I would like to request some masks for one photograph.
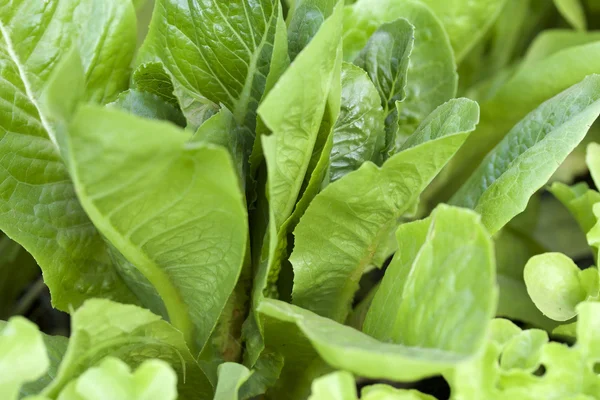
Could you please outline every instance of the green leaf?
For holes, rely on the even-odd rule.
[[[424,3],[428,5],[441,20],[448,35],[454,51],[457,62],[460,62],[464,57],[482,38],[488,31],[505,5],[506,0],[479,0],[475,1],[463,0],[446,1],[444,0],[423,0]]]
[[[235,363],[228,362],[220,365],[218,369],[219,379],[215,393],[214,400],[237,400],[240,398],[238,394],[241,387],[249,378],[252,373],[245,366]]]
[[[268,95],[290,64],[290,58],[288,52],[288,39],[287,26],[283,17],[282,7],[280,7],[277,20],[274,40],[269,72],[266,79],[265,89],[261,101]],[[262,152],[262,143],[261,136],[266,135],[271,133],[260,116],[257,117],[256,136],[254,142],[252,152],[250,156],[250,172],[251,176],[256,176],[259,166],[261,166],[264,159]]]
[[[312,202],[294,232],[295,246],[290,260],[295,272],[293,298],[295,304],[338,321],[344,321],[362,273],[376,255],[380,245],[385,245],[387,239],[396,228],[400,217],[412,208],[421,193],[433,178],[463,143],[478,121],[478,108],[476,103],[466,99],[455,99],[441,106],[424,121],[419,128],[404,144],[401,152],[387,160],[381,168],[367,161],[362,167],[326,187]]]
[[[60,394],[57,400],[175,400],[177,396],[177,376],[171,367],[162,360],[152,360],[144,361],[133,373],[128,365],[116,358],[108,357],[97,366],[89,369],[74,381],[70,383]]]
[[[576,29],[581,31],[585,31],[587,27],[587,23],[585,14],[583,6],[580,0],[554,0],[555,5],[563,17]]]
[[[93,299],[88,301],[72,315],[72,333],[68,348],[54,381],[41,393],[53,399],[73,380],[81,376],[87,369],[95,366],[108,356],[116,357],[128,364],[132,368],[136,368],[146,360],[156,358],[169,363],[177,373],[179,394],[184,398],[191,396],[203,398],[210,398],[212,391],[210,384],[187,347],[181,333],[161,318],[144,309],[129,305],[124,305],[104,300]]]
[[[239,395],[241,399],[249,399],[265,394],[270,387],[274,386],[276,382],[279,378],[283,367],[284,361],[280,354],[268,350],[262,352],[259,358],[253,367],[252,374],[248,379],[241,387],[239,391]]]
[[[299,53],[306,47],[316,34],[323,23],[333,12],[338,0],[295,0],[288,14],[288,30],[289,52],[291,60],[294,60]]]
[[[312,384],[312,393],[308,400],[356,400],[358,399],[354,377],[349,372],[335,372],[315,380]]]
[[[139,65],[133,73],[132,78],[132,88],[141,92],[146,92],[160,97],[169,103],[175,106],[178,106],[178,101],[174,94],[174,88],[170,77],[160,62],[150,62]]]
[[[562,162],[584,137],[592,123],[600,113],[600,75],[592,75],[583,81],[544,103],[517,124],[487,156],[451,200],[452,204],[472,208],[481,214],[485,225],[491,233],[495,233],[515,216],[524,210],[531,196],[545,184]]]
[[[354,63],[366,71],[377,89],[381,98],[381,102],[387,114],[395,109],[395,102],[404,100],[409,59],[414,43],[415,28],[405,19],[401,18],[395,21],[384,24],[373,34],[366,45],[354,61]]]
[[[283,259],[287,254],[287,237],[304,211],[314,192],[319,189],[324,176],[326,163],[321,161],[311,169],[311,163],[320,133],[324,134],[331,147],[330,133],[336,116],[340,108],[341,36],[342,6],[338,6],[330,18],[325,21],[311,42],[297,57],[259,107],[259,115],[273,134],[261,137],[268,172],[267,183],[269,223],[255,278],[253,292],[253,303],[256,308],[263,296],[273,295]],[[321,128],[324,119],[328,124],[324,133]],[[331,148],[323,156],[327,162]],[[305,179],[309,181],[308,187],[304,185]],[[255,361],[258,353],[251,358]]]
[[[438,348],[462,354],[474,354],[484,343],[486,322],[494,316],[497,300],[494,255],[491,241],[477,214],[446,206],[439,206],[429,219],[401,225],[397,232],[399,249],[388,268],[366,316],[363,331],[369,335],[384,342],[393,342],[415,347]]]
[[[224,2],[195,0],[183,3],[175,0],[157,0],[149,32],[138,58],[138,63],[160,61],[172,79],[176,95],[186,116],[195,130],[204,120],[192,116],[222,103],[233,113],[236,123],[243,125],[254,131],[256,120],[256,110],[265,87],[265,78],[268,74],[278,12],[279,2],[272,0],[262,0],[252,3],[245,0],[235,0]]]
[[[559,321],[566,321],[576,316],[576,305],[585,300],[587,295],[580,277],[581,270],[577,266],[570,258],[560,253],[546,253],[531,258],[524,268],[524,278],[528,292],[537,307],[549,318]]]
[[[0,238],[0,319],[6,319],[13,315],[17,309],[17,300],[23,291],[39,274],[39,268],[31,255],[17,243],[3,235]]]
[[[456,95],[458,77],[452,49],[448,38],[441,23],[429,8],[422,3],[410,0],[399,2],[392,0],[361,0],[351,6],[346,7],[344,18],[344,59],[353,61],[370,38],[382,24],[391,22],[403,17],[415,27],[414,47],[410,55],[406,84],[406,99],[402,102],[398,117],[399,129],[395,152],[402,141],[416,129],[420,122],[436,108]]]
[[[189,344],[198,352],[205,345],[237,281],[244,258],[248,230],[246,207],[230,157],[224,149],[198,143],[187,144],[188,134],[170,124],[146,120],[114,110],[87,106],[80,109],[69,126],[67,150],[71,174],[81,203],[96,226],[123,256],[116,260],[122,274],[132,289],[149,305],[163,302],[169,319],[184,335]]]
[[[143,8],[148,1],[149,0],[132,0],[133,3],[136,10],[139,10]]]
[[[43,391],[53,380],[56,376],[61,362],[66,352],[69,341],[68,337],[60,336],[43,335],[43,339],[45,347],[49,360],[49,366],[44,375],[35,381],[26,384],[21,388],[20,393],[22,395],[35,395]]]
[[[135,17],[132,3],[113,0],[103,2],[70,0],[46,2],[31,0],[21,0],[0,3],[0,118],[2,169],[0,173],[3,189],[0,198],[0,227],[9,237],[22,245],[36,260],[42,269],[45,281],[50,290],[54,307],[64,310],[78,306],[86,299],[92,297],[106,297],[133,303],[135,299],[114,269],[103,241],[78,203],[73,186],[58,151],[56,133],[44,111],[40,107],[40,98],[51,78],[64,65],[57,62],[71,46],[80,49],[83,70],[79,72],[85,78],[85,98],[101,102],[110,101],[127,85],[129,65],[135,43]],[[72,89],[58,88],[62,95],[71,95]]]
[[[120,94],[114,102],[107,106],[117,108],[138,116],[149,119],[164,120],[168,121],[185,128],[186,122],[180,110],[156,95],[146,92],[139,91],[134,89],[130,89]]]
[[[354,63],[366,71],[375,85],[380,96],[386,119],[386,145],[388,148],[395,139],[399,111],[396,107],[396,103],[404,100],[406,96],[407,76],[409,64],[409,57],[414,45],[415,28],[405,19],[401,18],[393,22],[382,25],[371,37],[366,45],[356,59]]]
[[[20,386],[26,383],[34,381],[41,377],[49,367],[49,363],[41,333],[35,325],[22,317],[12,317],[0,330],[0,383],[0,396],[7,400],[17,400]]]
[[[474,165],[481,162],[485,157],[507,134],[516,124],[544,102],[581,81],[588,75],[600,72],[600,41],[559,51],[539,61],[527,64],[502,85],[492,97],[481,104],[481,121],[477,130],[467,141],[443,175],[444,179],[439,184],[433,203],[446,202],[472,174]],[[578,62],[583,59],[588,61],[585,63]]]
[[[384,123],[385,115],[381,106],[381,101],[376,89],[365,72],[359,68],[350,64],[344,63],[342,67],[342,87],[340,115],[333,129],[333,144],[330,160],[330,181],[335,181],[347,174],[357,169],[366,161],[379,161],[384,145],[385,138]]]
[[[101,2],[90,0],[69,0],[58,2],[40,2],[33,0],[18,0],[3,3],[0,7],[0,29],[2,36],[1,49],[6,63],[12,64],[8,70],[17,69],[19,81],[18,87],[25,87],[24,97],[35,105],[41,91],[57,65],[56,61],[72,46],[79,49],[86,76],[86,98],[103,104],[114,99],[116,95],[127,87],[129,75],[129,66],[135,49],[136,37],[136,27],[135,12],[131,2],[113,0]]]
[[[245,150],[253,138],[248,136],[246,131],[237,127],[232,113],[227,108],[220,108],[222,109],[203,123],[190,140],[191,143],[202,143],[220,146],[227,150],[231,157],[237,172],[241,186],[243,186],[245,180],[244,165]]]

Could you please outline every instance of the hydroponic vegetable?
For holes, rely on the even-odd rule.
[[[600,2],[596,0],[187,0],[0,0],[0,319],[0,400],[244,400],[248,399],[375,400],[583,400],[600,399],[600,274],[597,267],[600,238],[600,114]]]

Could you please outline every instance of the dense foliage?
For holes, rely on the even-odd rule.
[[[0,348],[0,399],[5,400],[146,400],[331,399],[580,400],[600,399],[600,274],[595,266],[600,246],[600,128],[593,124],[600,112],[600,30],[600,0],[215,0],[0,0],[0,231]],[[70,314],[69,322],[47,307],[46,287],[53,307]]]

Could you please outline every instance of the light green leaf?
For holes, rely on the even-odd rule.
[[[596,203],[593,207],[593,212],[595,216],[596,220],[596,224],[588,231],[587,236],[588,243],[592,246],[600,249],[600,224],[598,221],[600,218],[600,204]]]
[[[385,115],[381,106],[381,100],[375,88],[365,72],[355,66],[345,63],[342,67],[342,84],[341,111],[333,130],[333,146],[331,151],[330,168],[330,178],[332,182],[357,169],[366,161],[373,161],[377,163],[381,158],[381,152],[384,146],[385,137],[384,124]]]
[[[361,376],[376,379],[386,379],[398,381],[413,381],[451,370],[456,363],[463,362],[475,354],[461,354],[441,348],[412,347],[407,345],[381,342],[361,332],[293,305],[272,299],[266,299],[259,305],[259,311],[265,319],[266,342],[278,349],[295,364],[288,366],[296,372],[294,386],[288,386],[290,393],[302,386],[305,375],[319,370],[317,354],[332,367],[349,371]]]
[[[436,348],[463,354],[473,354],[482,346],[486,336],[485,325],[494,316],[497,300],[494,256],[492,243],[477,214],[446,206],[439,206],[429,219],[401,225],[397,232],[399,249],[388,268],[367,314],[363,328],[364,332],[384,342],[393,342],[415,347]]]
[[[600,346],[599,327],[600,303],[584,302],[577,307],[579,318],[577,325],[577,343],[572,347],[556,342],[548,342],[546,333],[538,330],[523,331],[507,320],[494,320],[492,335],[486,350],[477,359],[458,365],[452,373],[444,375],[450,384],[453,397],[460,400],[473,399],[510,399],[535,400],[539,399],[558,400],[587,400],[596,399],[600,385],[600,378],[594,370],[594,366],[600,358]],[[541,366],[545,366],[543,376],[538,376],[537,372]]]
[[[397,389],[387,385],[381,384],[377,384],[364,387],[361,392],[361,400],[437,400],[433,397],[414,390]]]
[[[589,189],[589,187],[586,183],[582,182],[570,187],[559,182],[555,182],[548,190],[566,207],[576,220],[583,233],[588,233],[593,227],[597,223],[597,219],[593,212],[593,205],[600,202],[600,193],[594,190]]]
[[[481,214],[485,225],[491,233],[495,233],[515,216],[524,210],[531,196],[545,184],[562,162],[584,137],[592,123],[600,113],[600,75],[593,75],[541,105],[515,126],[496,147],[486,157],[468,180],[459,190],[451,200],[452,204],[472,208]]]
[[[312,386],[312,393],[308,400],[358,400],[355,380],[351,373],[343,371],[339,371],[321,377],[313,381]],[[377,384],[364,387],[361,391],[361,400],[436,400],[432,397],[421,393],[415,390],[396,389],[390,386],[382,384]]]
[[[240,398],[238,394],[241,387],[249,378],[252,373],[245,366],[235,363],[228,362],[220,365],[218,369],[219,379],[215,393],[214,400],[237,400]]]
[[[212,394],[212,388],[187,347],[181,333],[159,317],[144,309],[129,305],[124,305],[104,300],[93,299],[88,301],[72,315],[72,333],[68,348],[54,381],[41,393],[53,399],[74,379],[109,356],[116,357],[128,364],[132,368],[136,368],[145,361],[152,358],[158,358],[170,364],[178,375],[179,394],[184,398],[191,396],[209,399]]]
[[[434,203],[447,201],[472,174],[474,165],[482,161],[489,152],[500,142],[517,123],[537,108],[540,104],[581,81],[588,75],[600,72],[600,41],[562,50],[537,62],[527,64],[498,89],[492,98],[481,104],[481,121],[476,132],[470,137],[443,174],[443,182],[435,182],[441,187],[436,190]],[[582,63],[582,58],[588,62]]]
[[[273,134],[262,138],[269,173],[269,201],[275,226],[279,228],[292,212],[300,191],[310,161],[330,92],[336,72],[336,57],[340,42],[341,11],[336,11],[323,25],[309,46],[298,57],[285,73],[259,107],[259,114]],[[297,154],[289,154],[292,147]]]
[[[463,0],[423,0],[424,3],[428,5],[441,20],[448,35],[454,51],[457,62],[460,62],[473,46],[478,43],[487,32],[495,21],[506,2],[505,0],[479,0],[475,1]]]
[[[354,377],[349,372],[335,372],[315,380],[312,384],[312,393],[308,400],[356,400],[358,399]]]
[[[500,360],[500,367],[504,370],[509,371],[515,369],[522,369],[531,373],[536,371],[544,345],[548,342],[548,334],[543,330],[532,329],[516,334],[506,341],[502,358]]]
[[[555,5],[563,17],[576,29],[582,31],[586,30],[587,24],[585,13],[582,5],[580,0],[554,0]]]
[[[338,6],[330,18],[325,21],[311,42],[297,57],[259,107],[259,115],[273,133],[269,136],[263,136],[262,141],[267,167],[267,183],[269,223],[253,287],[253,303],[256,308],[264,295],[273,295],[283,258],[287,255],[287,235],[294,227],[323,180],[327,160],[331,151],[331,130],[340,108],[341,36],[342,6]],[[318,139],[321,135],[325,136],[329,149],[324,149],[314,157]],[[254,362],[258,355],[256,351],[252,358]],[[313,158],[319,161],[316,165],[312,164]]]
[[[458,77],[452,49],[448,38],[441,23],[429,8],[422,3],[410,0],[398,2],[393,0],[361,0],[351,6],[346,7],[344,18],[344,59],[353,61],[370,38],[382,24],[391,22],[403,17],[415,27],[414,47],[410,55],[406,88],[406,99],[402,102],[398,117],[399,127],[394,154],[404,139],[415,130],[421,121],[437,107],[456,95]]]
[[[600,41],[600,32],[581,32],[563,29],[552,29],[541,32],[534,40],[528,48],[521,69],[528,64],[539,61],[560,51],[574,47]]]
[[[128,365],[116,358],[107,357],[96,367],[90,368],[77,379],[69,384],[60,394],[57,400],[175,400],[177,396],[177,376],[171,367],[166,362],[159,360],[145,360],[133,373]]]
[[[558,321],[566,321],[576,316],[575,307],[581,302],[585,300],[587,295],[580,277],[580,270],[570,258],[560,253],[547,253],[532,257],[526,265],[524,271],[524,278],[528,292],[537,307],[548,317]]]
[[[236,123],[248,127],[253,133],[256,123],[256,110],[263,93],[269,68],[278,12],[278,0],[261,0],[251,3],[246,0],[218,1],[205,1],[195,0],[183,3],[176,0],[157,0],[149,32],[138,58],[138,63],[160,61],[172,79],[176,94],[182,109],[193,129],[197,129],[203,120],[190,114],[201,114],[219,104],[223,104],[233,113]]]
[[[329,185],[313,200],[294,232],[295,246],[290,260],[295,271],[293,298],[295,304],[338,321],[345,319],[362,273],[378,253],[377,249],[396,229],[399,218],[413,207],[420,194],[461,145],[478,122],[478,108],[476,103],[466,99],[457,99],[442,105],[424,121],[416,132],[405,142],[401,152],[385,162],[381,168],[367,161],[360,169]]]
[[[26,383],[35,381],[45,373],[49,366],[49,361],[41,334],[36,325],[21,317],[12,317],[7,324],[0,328],[0,398],[7,400],[17,400],[20,386]]]
[[[63,310],[78,306],[88,297],[106,297],[133,303],[135,299],[114,269],[102,239],[78,203],[74,189],[57,148],[57,138],[48,116],[40,109],[40,98],[51,77],[63,64],[57,62],[72,45],[80,50],[83,68],[77,63],[81,75],[85,77],[86,98],[102,102],[111,100],[127,85],[129,65],[135,43],[135,17],[132,3],[114,0],[98,2],[89,0],[81,1],[72,0],[40,2],[36,0],[19,0],[0,3],[0,128],[2,164],[0,179],[4,184],[0,201],[0,228],[11,238],[22,245],[36,259],[43,271],[45,282],[50,289],[54,306]],[[71,95],[71,88],[60,87],[61,95]]]
[[[289,51],[290,57],[293,61],[303,48],[304,49],[316,34],[323,23],[333,12],[338,0],[295,0],[288,14],[288,29]]]
[[[186,122],[180,110],[160,97],[151,93],[139,91],[135,89],[130,89],[120,94],[114,102],[107,106],[117,108],[138,116],[149,119],[164,120],[168,121],[185,128]]]
[[[599,188],[600,180],[600,144],[594,143],[589,143],[586,154],[586,164],[588,165],[589,169],[591,175],[595,185]]]
[[[71,172],[80,201],[95,225],[123,256],[116,260],[122,274],[132,289],[149,305],[164,303],[169,320],[183,333],[189,345],[199,351],[206,343],[237,281],[244,258],[248,230],[246,207],[230,157],[224,149],[196,143],[187,144],[188,134],[170,124],[146,120],[114,110],[87,106],[80,109],[69,126],[67,150]]]

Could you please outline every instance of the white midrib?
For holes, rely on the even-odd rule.
[[[49,123],[45,117],[35,97],[30,83],[27,79],[24,66],[19,59],[9,35],[8,31],[2,22],[0,22],[0,31],[4,40],[8,54],[15,64],[20,78],[23,83],[27,97],[35,107],[38,113],[41,122],[48,135],[49,138],[56,148],[59,149],[56,137]]]

